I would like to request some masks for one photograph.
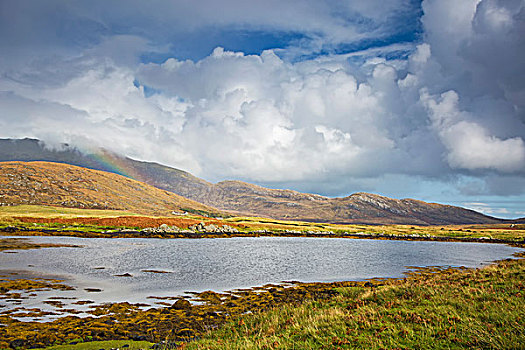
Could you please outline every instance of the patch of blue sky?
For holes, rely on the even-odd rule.
[[[133,82],[134,86],[138,88],[142,87],[144,94],[145,97],[150,97],[156,94],[161,94],[162,92],[161,90],[153,88],[147,85],[141,84],[136,78]]]
[[[394,44],[413,43],[417,43],[421,42],[421,31],[412,31],[408,32],[399,33],[383,38],[364,39],[356,42],[339,44],[331,50],[333,54],[344,54],[363,51],[375,48],[387,47]]]
[[[142,63],[161,63],[172,57],[181,60],[188,60],[197,61],[209,56],[216,47],[222,47],[228,51],[242,52],[248,55],[253,54],[260,55],[264,50],[285,48],[301,40],[305,39],[305,35],[300,33],[276,31],[251,30],[235,28],[222,29],[216,28],[208,28],[188,33],[171,38],[169,45],[170,49],[166,52],[151,52],[143,53],[140,58]]]

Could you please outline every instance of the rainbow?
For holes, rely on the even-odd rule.
[[[87,154],[87,157],[93,161],[97,166],[97,168],[114,173],[130,178],[139,180],[142,176],[133,168],[130,165],[126,158],[115,155],[105,150],[96,150],[98,151]]]

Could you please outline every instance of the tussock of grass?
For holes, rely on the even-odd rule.
[[[389,281],[386,285],[375,288],[360,287],[338,288],[339,295],[329,301],[311,301],[298,306],[285,306],[237,319],[218,330],[210,333],[197,342],[188,344],[187,349],[323,349],[352,348],[373,349],[396,348],[433,349],[475,348],[492,349],[525,349],[525,259],[500,262],[496,265],[479,270],[461,270],[425,271],[402,280]]]

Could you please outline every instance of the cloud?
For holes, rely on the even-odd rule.
[[[53,28],[31,36],[26,32],[14,32],[10,26],[28,24],[27,18],[7,18],[4,24],[23,45],[0,55],[0,123],[2,137],[37,137],[51,143],[69,142],[85,148],[100,146],[140,159],[156,161],[187,170],[211,180],[235,178],[269,184],[282,184],[319,193],[344,194],[354,189],[387,191],[391,182],[391,193],[402,195],[404,187],[417,192],[421,183],[442,189],[426,191],[435,195],[493,195],[513,192],[506,182],[516,184],[525,173],[524,69],[523,2],[517,1],[470,0],[459,3],[449,0],[423,0],[422,34],[419,42],[377,42],[394,34],[391,28],[420,9],[410,1],[379,3],[364,1],[355,3],[307,1],[297,8],[290,2],[201,1],[198,7],[192,2],[141,2],[111,3],[95,1],[89,10],[81,3],[54,2],[63,13],[81,21],[81,30],[65,35],[68,21],[61,16],[54,21],[48,16],[33,25],[37,28]],[[246,33],[292,33],[291,38],[274,50],[260,50],[251,54],[217,45],[211,53],[199,58],[172,55],[180,37],[195,38],[208,30],[212,33],[235,31]],[[24,10],[36,16],[43,3],[34,1],[33,6],[1,4],[15,12]],[[0,37],[0,48],[13,48],[14,38]],[[151,54],[168,55],[156,60],[142,58]],[[93,28],[94,35],[83,36],[85,28]],[[30,58],[19,53],[34,50]],[[338,55],[347,44],[354,47]],[[39,52],[37,41],[46,43]],[[362,41],[373,41],[360,48]]]
[[[313,0],[295,1],[283,0],[253,1],[227,0],[219,2],[211,0],[187,1],[167,1],[154,0],[146,3],[140,0],[92,1],[88,4],[82,1],[51,0],[44,3],[37,0],[29,0],[22,2],[2,2],[0,9],[0,32],[6,33],[0,37],[0,48],[20,49],[31,47],[53,52],[78,53],[85,48],[95,46],[116,33],[142,37],[156,46],[170,45],[169,52],[188,55],[195,59],[200,59],[216,46],[225,46],[235,51],[237,41],[243,41],[245,45],[250,45],[259,52],[268,47],[267,38],[271,37],[274,41],[286,37],[279,47],[284,48],[291,46],[305,54],[336,49],[340,45],[352,45],[367,41],[371,42],[389,40],[397,35],[409,35],[419,24],[417,18],[420,7],[419,1],[407,0],[394,0],[384,3],[360,0],[350,3],[339,0],[329,2]],[[253,40],[243,40],[244,35]]]
[[[493,216],[500,217],[503,215],[509,214],[509,210],[507,208],[499,207],[492,207],[485,203],[475,202],[465,202],[467,203],[463,203],[463,206],[468,209],[474,210],[485,214]]]
[[[451,90],[442,94],[439,102],[425,91],[422,92],[421,101],[428,108],[433,127],[438,133],[442,141],[448,150],[447,161],[451,167],[473,170],[487,168],[508,172],[523,170],[525,166],[525,144],[522,138],[516,137],[503,140],[489,134],[487,130],[478,124],[469,120],[469,115],[458,110],[458,94]]]

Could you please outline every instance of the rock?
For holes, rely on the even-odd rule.
[[[229,233],[238,233],[239,231],[235,228],[232,227],[228,225],[223,225],[223,226],[219,228],[220,232]]]
[[[205,224],[202,222],[198,223],[200,224],[193,225],[188,228],[191,230],[197,232],[204,232],[205,230]]]
[[[188,301],[184,299],[180,299],[176,301],[171,307],[173,309],[183,310],[191,308],[191,303]]]
[[[154,344],[150,349],[174,349],[178,348],[179,344],[177,342],[171,341],[162,341],[162,342]]]
[[[129,273],[126,273],[122,274],[118,274],[114,276],[118,277],[134,277]]]
[[[176,226],[170,226],[166,224],[161,224],[158,228],[152,227],[145,228],[140,231],[142,233],[146,234],[146,235],[151,233],[155,234],[156,233],[176,233],[180,232],[180,229]]]
[[[158,270],[150,269],[146,269],[142,270],[142,272],[155,273],[159,274],[163,274],[172,273],[171,271]]]
[[[204,231],[209,232],[216,232],[218,228],[216,225],[212,224],[209,225],[205,226],[204,227]]]

